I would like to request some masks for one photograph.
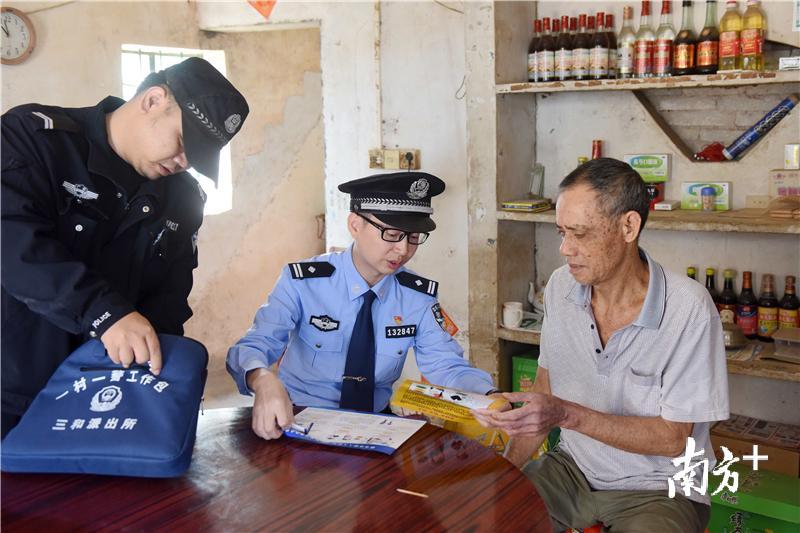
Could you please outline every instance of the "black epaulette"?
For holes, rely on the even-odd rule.
[[[56,113],[46,113],[39,111],[33,111],[29,114],[36,124],[35,129],[39,131],[56,130],[75,132],[81,131],[80,125],[67,115]]]
[[[318,278],[329,277],[335,272],[335,267],[328,262],[300,262],[298,263],[289,263],[290,271],[293,279]]]
[[[407,287],[422,293],[435,297],[437,296],[438,282],[410,273],[406,271],[402,271],[395,275],[400,284]]]

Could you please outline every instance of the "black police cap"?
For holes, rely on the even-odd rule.
[[[370,213],[387,225],[407,232],[429,232],[437,227],[430,216],[433,212],[431,205],[431,198],[445,191],[445,184],[440,178],[428,173],[414,171],[380,174],[350,181],[339,185],[339,190],[351,195],[350,208],[352,212]]]
[[[249,112],[249,107],[244,97],[223,75],[204,59],[193,57],[167,68],[163,72],[167,84],[181,108],[184,146],[186,158],[191,166],[204,175],[216,181],[218,176],[219,152],[239,130]]]

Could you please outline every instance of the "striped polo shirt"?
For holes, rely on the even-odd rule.
[[[547,283],[539,365],[548,369],[552,395],[604,413],[626,416],[659,417],[670,421],[694,423],[693,432],[697,451],[705,450],[709,477],[715,461],[708,431],[712,422],[727,419],[729,410],[726,360],[721,322],[711,297],[703,286],[690,278],[667,271],[640,248],[640,256],[647,260],[650,274],[647,292],[640,314],[632,323],[614,332],[605,347],[601,344],[591,306],[592,288],[577,283],[565,266],[556,270]],[[597,490],[667,490],[669,478],[684,467],[676,467],[669,457],[637,454],[612,447],[573,430],[563,430],[560,448],[571,456],[584,474],[591,487]],[[692,490],[689,499],[708,504],[709,497]],[[703,468],[698,468],[694,484],[699,486]],[[681,493],[680,483],[676,481],[676,492]]]

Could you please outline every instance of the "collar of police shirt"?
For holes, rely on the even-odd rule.
[[[371,288],[355,267],[352,256],[354,243],[351,243],[345,253],[344,270],[344,275],[347,283],[348,291],[348,295],[351,301],[362,296],[362,295],[371,289],[377,296],[378,299],[382,304],[386,299],[389,287],[389,283],[388,279],[401,271],[405,271],[405,267],[402,267],[392,274],[385,276],[374,285]]]
[[[114,111],[126,102],[122,99],[112,96],[108,96],[91,109],[84,125],[86,137],[90,142],[90,152],[87,166],[89,171],[104,176],[117,186],[125,191],[127,197],[131,198],[141,186],[149,180],[136,172],[134,168],[123,159],[113,150],[108,141],[108,134],[106,124],[106,115]]]

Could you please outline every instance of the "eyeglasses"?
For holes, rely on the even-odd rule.
[[[429,232],[405,232],[397,229],[389,228],[379,225],[360,213],[355,213],[360,217],[376,228],[381,231],[381,239],[388,242],[399,242],[408,236],[408,243],[412,245],[419,245],[425,242],[429,236]]]

